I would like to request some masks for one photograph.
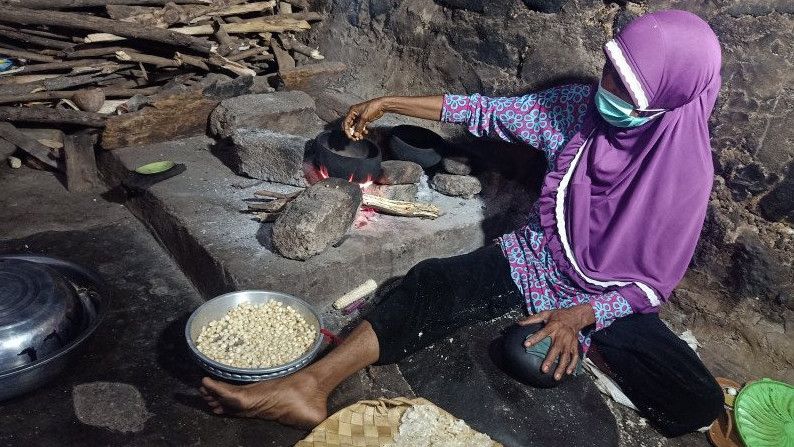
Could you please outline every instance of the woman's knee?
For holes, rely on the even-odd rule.
[[[553,372],[556,367],[556,360],[550,369],[550,373],[542,373],[541,366],[545,358],[545,352],[536,351],[528,352],[523,344],[527,337],[542,328],[541,323],[525,326],[515,325],[507,329],[503,338],[501,347],[503,366],[507,373],[521,382],[537,388],[552,388],[562,383],[554,379]]]

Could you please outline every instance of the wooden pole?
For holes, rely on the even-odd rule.
[[[51,157],[52,153],[50,149],[36,140],[24,134],[11,124],[6,122],[0,122],[0,137],[8,141],[43,163],[55,169],[60,169],[58,162]]]
[[[31,108],[25,108],[4,106],[0,108],[0,121],[25,122],[32,122],[50,124],[68,124],[85,126],[90,127],[105,127],[105,119],[102,115],[95,113],[61,109],[54,109],[41,107]]]
[[[34,9],[49,9],[53,10],[60,9],[86,8],[120,4],[125,5],[154,6],[163,6],[170,2],[177,4],[210,4],[210,0],[1,0],[0,5],[19,6]]]
[[[0,22],[14,23],[20,25],[46,25],[100,32],[106,32],[125,37],[158,42],[173,46],[188,48],[194,51],[206,54],[211,52],[212,44],[208,41],[169,30],[143,26],[133,23],[123,22],[90,15],[46,10],[36,10],[7,6],[0,9]]]
[[[12,27],[0,25],[1,35],[6,38],[25,43],[47,48],[54,48],[64,50],[70,49],[74,47],[75,43],[38,36],[26,33]]]
[[[32,52],[11,49],[3,47],[0,47],[0,55],[13,57],[14,58],[19,58],[26,59],[31,61],[46,62],[52,62],[57,60],[55,58]]]

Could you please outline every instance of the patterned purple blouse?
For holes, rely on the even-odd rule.
[[[445,95],[441,119],[445,122],[466,124],[470,133],[476,136],[496,136],[508,142],[528,144],[545,152],[548,163],[547,170],[554,169],[557,154],[574,134],[580,130],[593,90],[592,85],[572,84],[552,88],[520,97],[490,98],[475,94],[470,96],[454,95]],[[633,310],[627,300],[616,291],[609,291],[599,294],[588,293],[581,290],[559,271],[547,248],[536,202],[524,227],[503,236],[498,240],[510,264],[512,278],[525,297],[526,305],[531,313],[560,308],[566,308],[585,303],[590,304],[594,310],[596,321],[595,328],[589,328],[579,333],[579,339],[584,352],[590,347],[590,334],[611,324],[615,319],[631,314]]]

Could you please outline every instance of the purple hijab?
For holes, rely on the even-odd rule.
[[[594,292],[617,288],[637,312],[656,312],[682,278],[692,257],[704,220],[713,179],[708,123],[721,83],[720,72],[721,58],[718,40],[706,22],[690,12],[670,10],[648,14],[633,21],[614,39],[605,44],[606,55],[615,67],[637,107],[644,110],[666,109],[664,114],[639,127],[618,128],[605,123],[591,103],[582,130],[574,136],[558,156],[555,170],[547,175],[540,199],[541,220],[551,253],[559,268],[582,288]]]

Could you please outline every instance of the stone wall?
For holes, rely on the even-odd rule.
[[[688,9],[706,19],[718,34],[723,47],[723,89],[711,120],[713,150],[717,176],[708,218],[692,270],[684,283],[687,294],[677,293],[679,321],[740,333],[740,342],[755,353],[775,359],[776,365],[793,366],[794,348],[788,341],[794,332],[794,271],[791,264],[794,251],[794,93],[794,16],[794,4],[786,0],[732,1],[650,0],[644,3],[585,0],[313,0],[315,9],[327,12],[330,17],[307,36],[329,59],[346,62],[352,68],[338,88],[364,98],[385,94],[437,94],[444,91],[508,95],[568,80],[598,78],[603,62],[602,46],[615,30],[642,12],[668,8]],[[707,301],[714,297],[710,306],[693,306],[682,301]]]

